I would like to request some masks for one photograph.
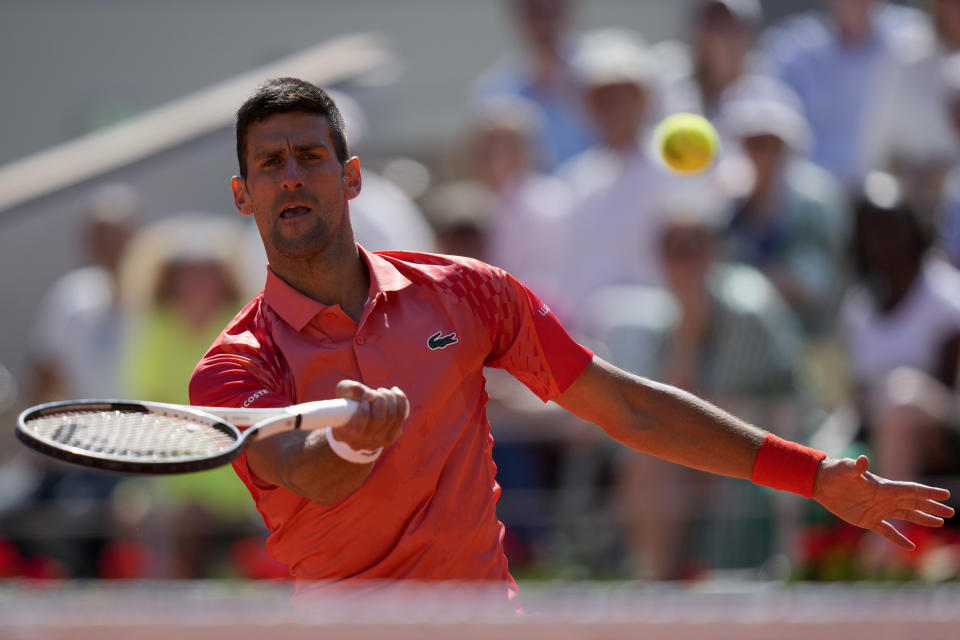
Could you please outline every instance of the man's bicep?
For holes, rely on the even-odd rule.
[[[591,361],[584,370],[565,391],[554,399],[557,404],[582,419],[600,426],[614,438],[621,440],[621,434],[636,428],[637,419],[645,414],[642,401],[644,388],[643,379],[622,370],[594,355]]]
[[[244,356],[229,354],[216,354],[207,356],[198,364],[191,377],[189,385],[190,401],[192,405],[255,408],[268,408],[288,406],[294,403],[272,385],[261,372],[255,371],[255,366]]]

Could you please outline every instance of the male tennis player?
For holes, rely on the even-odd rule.
[[[504,529],[494,512],[500,489],[495,480],[483,374],[484,366],[505,368],[538,395],[595,424],[621,443],[681,464],[811,496],[844,520],[872,530],[907,549],[913,546],[886,518],[939,527],[954,511],[936,501],[950,497],[947,490],[886,480],[867,473],[867,458],[837,460],[752,427],[686,392],[620,371],[571,340],[548,307],[518,281],[500,269],[466,258],[402,252],[369,253],[354,242],[348,204],[362,189],[359,160],[348,155],[340,113],[323,90],[294,78],[267,81],[238,111],[236,126],[240,176],[231,180],[237,209],[256,220],[270,262],[264,291],[235,317],[198,365],[189,384],[192,404],[267,408],[335,396],[359,400],[359,409],[349,424],[331,431],[292,431],[255,441],[234,464],[270,530],[269,553],[290,567],[298,597],[323,581],[374,579],[469,580],[499,581],[508,593],[516,592],[502,547]]]

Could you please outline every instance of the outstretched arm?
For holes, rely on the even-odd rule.
[[[950,497],[947,490],[910,483],[889,481],[867,472],[868,461],[864,456],[856,461],[825,458],[817,465],[816,458],[810,466],[810,454],[773,451],[767,433],[682,390],[627,373],[595,357],[585,371],[554,401],[579,417],[603,428],[611,437],[632,448],[690,467],[718,474],[752,480],[769,485],[770,474],[782,472],[788,478],[809,473],[808,488],[796,491],[815,499],[834,514],[848,522],[877,532],[900,546],[911,549],[914,545],[888,523],[886,519],[901,519],[927,526],[942,526],[944,517],[953,516],[952,508],[936,502]]]

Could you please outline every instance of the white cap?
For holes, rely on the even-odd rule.
[[[762,135],[772,135],[778,137],[794,150],[801,153],[808,152],[812,143],[812,132],[803,114],[803,106],[797,94],[786,85],[772,78],[761,76],[746,76],[728,89],[723,96],[720,123],[727,134],[739,139]]]
[[[609,28],[588,32],[579,39],[576,52],[573,58],[573,67],[577,76],[586,87],[593,87],[626,83],[642,86],[650,86],[655,82],[657,75],[656,61],[640,34],[625,29]]]

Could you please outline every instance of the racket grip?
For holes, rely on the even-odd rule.
[[[337,399],[316,401],[303,403],[287,407],[287,412],[294,416],[300,415],[300,429],[317,429],[325,427],[337,427],[346,424],[356,411],[358,403],[353,400],[341,398]]]

